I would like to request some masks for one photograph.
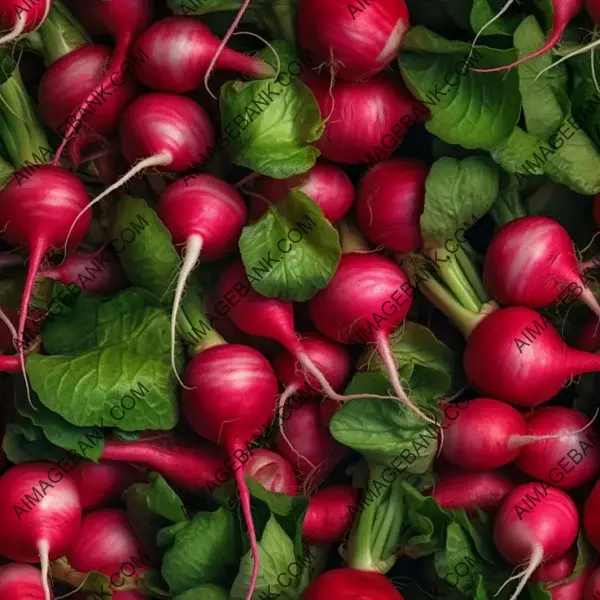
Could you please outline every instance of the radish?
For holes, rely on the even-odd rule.
[[[298,486],[296,476],[290,463],[277,453],[266,449],[255,449],[247,463],[244,466],[244,473],[259,483],[266,489],[270,491],[290,495],[296,495],[298,492]]]
[[[26,246],[29,252],[30,260],[21,303],[17,333],[17,339],[22,341],[28,309],[37,275],[44,256],[51,247],[59,248],[66,244],[70,224],[77,213],[88,205],[88,197],[85,187],[76,176],[64,170],[48,165],[41,165],[21,183],[14,177],[0,193],[0,230],[12,246]],[[91,223],[91,213],[88,212],[78,224],[71,225],[72,236],[66,250],[75,248],[83,239]],[[19,344],[22,371],[25,375],[23,344]]]
[[[302,540],[310,544],[330,544],[339,542],[352,523],[352,510],[356,511],[357,503],[357,490],[350,485],[338,485],[325,488],[317,492],[310,498],[308,509],[303,521]]]
[[[8,44],[13,42],[22,36],[37,30],[45,20],[51,8],[52,0],[37,0],[33,3],[29,3],[25,1],[16,3],[10,0],[3,0],[0,4],[0,14],[2,17],[0,20],[0,25],[3,30],[11,30],[0,37],[0,45]]]
[[[75,252],[59,265],[45,268],[40,271],[40,276],[58,281],[64,285],[74,284],[85,293],[92,294],[110,294],[118,291],[128,286],[128,281],[116,254],[112,250],[104,249],[96,252]]]
[[[447,510],[464,509],[471,513],[476,507],[487,512],[495,510],[499,505],[503,497],[514,487],[510,480],[498,471],[465,472],[453,469],[445,469],[440,475],[431,494],[442,508]]]
[[[590,420],[577,410],[565,407],[553,406],[540,408],[526,416],[527,430],[527,438],[543,437],[562,434],[559,438],[526,442],[516,460],[516,466],[532,478],[545,481],[561,488],[568,489],[579,487],[591,481],[600,471],[600,439],[590,427]]]
[[[406,158],[386,160],[370,168],[361,181],[357,201],[357,219],[361,231],[374,245],[381,245],[388,251],[403,253],[414,252],[422,246],[423,242],[420,230],[420,217],[424,210],[425,192],[425,183],[429,170],[426,164],[419,160]]]
[[[585,286],[580,276],[573,242],[565,229],[556,220],[542,216],[525,216],[510,222],[496,233],[486,253],[483,276],[486,289],[491,293],[500,304],[526,306],[532,308],[543,308],[560,299],[562,293],[566,291],[578,292],[580,297],[596,315],[600,316],[600,305],[591,291]]]
[[[301,600],[330,600],[334,598],[338,600],[357,600],[361,599],[376,600],[404,600],[402,596],[385,576],[377,572],[370,572],[347,568],[338,568],[326,572],[313,579],[302,595]]]
[[[321,423],[318,405],[309,402],[305,402],[290,412],[288,417],[283,420],[282,428],[276,439],[276,451],[287,460],[300,473],[305,491],[317,486],[332,470],[337,464],[349,454],[349,449],[336,441],[331,435],[328,429]]]
[[[81,151],[89,144],[99,139],[112,137],[116,131],[119,117],[123,110],[136,95],[139,87],[132,75],[119,74],[120,85],[108,85],[104,83],[106,63],[110,60],[111,52],[105,46],[87,44],[72,51],[52,63],[41,78],[38,95],[40,111],[46,123],[63,137],[52,164],[56,165],[66,143],[71,142],[70,147],[71,157],[75,164],[79,162]],[[73,133],[80,128],[85,119],[85,132],[73,138]]]
[[[175,94],[151,93],[137,98],[122,114],[120,119],[119,134],[123,154],[130,164],[142,159],[124,175],[95,198],[74,220],[72,228],[84,212],[144,169],[154,167],[161,171],[182,172],[192,168],[198,158],[207,154],[214,141],[214,129],[205,111],[199,105],[189,98]]]
[[[21,365],[20,359],[18,355],[0,355],[0,373],[4,372],[7,373],[17,373],[22,370]]]
[[[45,596],[44,590],[40,582],[40,570],[30,565],[17,563],[12,563],[6,565],[0,566],[0,597],[10,600],[44,600]],[[55,599],[51,590],[46,598]]]
[[[355,343],[362,344],[374,342],[390,377],[393,388],[397,397],[426,420],[435,422],[412,403],[404,391],[400,381],[395,360],[390,349],[389,336],[404,320],[411,306],[414,292],[406,275],[399,266],[386,257],[376,254],[349,253],[342,256],[336,272],[328,285],[309,301],[309,309],[311,318],[318,330],[324,335],[334,340],[346,344]]]
[[[250,212],[252,219],[257,220],[264,214],[270,204],[276,204],[285,198],[288,191],[293,188],[297,188],[311,198],[321,209],[325,218],[332,223],[340,221],[350,209],[354,200],[354,188],[348,175],[340,168],[332,164],[320,162],[314,165],[310,170],[303,174],[290,177],[286,179],[275,179],[264,176],[257,179],[250,197]]]
[[[525,307],[510,307],[495,311],[484,318],[470,334],[463,358],[463,364],[468,378],[483,394],[522,407],[532,407],[547,401],[557,394],[572,377],[585,373],[600,370],[600,356],[569,348],[547,319],[535,311]]]
[[[501,555],[512,565],[528,564],[522,573],[511,577],[504,583],[501,589],[512,580],[516,579],[520,582],[509,600],[516,600],[535,570],[550,556],[557,557],[565,553],[575,541],[578,532],[579,520],[576,506],[567,494],[542,482],[532,482],[517,486],[506,495],[497,514],[494,525],[494,542]]]
[[[207,349],[194,356],[187,366],[183,380],[189,385],[183,391],[181,400],[183,412],[188,423],[196,433],[222,447],[231,459],[248,456],[245,450],[255,431],[268,425],[274,416],[278,386],[276,377],[268,361],[257,351],[249,347],[239,345],[221,344]],[[234,471],[244,516],[248,531],[254,564],[248,594],[245,600],[250,600],[253,595],[259,568],[259,556],[255,530],[250,509],[250,496],[241,468]]]
[[[545,563],[534,572],[531,578],[531,583],[541,582],[552,584],[544,586],[551,595],[552,600],[580,600],[584,598],[583,593],[590,575],[591,571],[587,565],[578,576],[570,582],[559,585],[554,585],[554,583],[570,577],[573,573],[576,563],[576,552],[574,547],[565,554]]]
[[[583,523],[586,536],[589,541],[598,553],[600,550],[600,481],[597,481],[589,494],[585,502],[583,514]]]
[[[585,587],[583,597],[582,595],[582,600],[598,600],[600,597],[600,568],[596,568],[592,573],[587,582]],[[566,597],[565,600],[569,600]]]
[[[371,152],[377,156],[391,154],[398,146],[412,124],[426,120],[429,116],[429,111],[413,97],[401,82],[387,75],[381,75],[360,83],[338,82],[331,88],[329,80],[310,73],[304,73],[299,77],[312,91],[319,106],[321,115],[328,120],[323,135],[314,144],[326,159],[337,162],[355,164],[374,162]]]
[[[12,467],[0,477],[0,554],[14,561],[29,563],[41,563],[41,580],[46,600],[52,599],[48,579],[49,560],[55,560],[67,553],[78,538],[81,522],[81,505],[76,485],[72,478],[51,463],[33,462]]]
[[[77,486],[83,511],[104,507],[120,499],[123,491],[133,483],[146,480],[145,474],[128,465],[107,461],[97,463],[90,461],[81,461],[70,473]]]
[[[159,216],[171,234],[175,245],[184,245],[185,257],[177,281],[171,319],[171,361],[173,370],[180,382],[176,367],[176,334],[177,316],[183,295],[185,285],[202,252],[203,259],[209,261],[218,259],[234,248],[247,219],[247,210],[243,198],[233,186],[211,175],[201,174],[192,179],[189,183],[184,179],[179,179],[168,187],[160,197],[158,212]]]
[[[155,470],[168,480],[185,489],[191,491],[206,488],[215,477],[215,473],[224,467],[224,457],[216,448],[204,446],[168,435],[157,439],[149,440],[141,439],[137,441],[122,441],[106,437],[100,460],[128,462],[149,467]]]
[[[67,558],[70,566],[76,570],[84,573],[93,570],[97,570],[107,565],[120,564],[128,560],[130,556],[138,557],[141,544],[128,520],[127,515],[124,511],[115,509],[100,509],[88,513],[82,518],[80,534],[67,553]]]
[[[189,92],[201,86],[213,58],[220,46],[220,40],[214,35],[209,27],[198,20],[185,17],[167,17],[152,24],[135,42],[134,49],[149,54],[150,60],[140,65],[135,72],[137,78],[153,90],[181,93]],[[214,67],[218,70],[234,71],[261,78],[275,77],[276,73],[269,64],[257,58],[248,56],[225,47],[220,52]]]
[[[404,0],[385,0],[367,4],[358,3],[361,8],[340,0],[300,0],[296,21],[299,46],[318,65],[326,64],[331,66],[332,73],[344,79],[357,81],[369,78],[386,68],[398,55],[403,37],[409,26],[409,14]]]
[[[590,315],[583,327],[577,340],[576,345],[578,349],[590,352],[597,352],[600,348],[600,329],[598,319],[595,315]]]
[[[569,23],[583,8],[583,0],[554,0],[551,2],[552,8],[552,28],[548,40],[541,48],[527,56],[521,58],[508,65],[498,67],[483,69],[471,69],[476,72],[496,72],[513,68],[523,63],[538,57],[547,52],[553,49],[557,46]],[[501,12],[504,12],[515,0],[508,0]]]

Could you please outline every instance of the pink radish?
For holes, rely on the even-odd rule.
[[[220,469],[224,468],[224,457],[216,448],[181,439],[176,439],[171,435],[151,440],[142,439],[138,441],[122,441],[107,437],[101,456],[102,460],[126,462],[149,467],[157,471],[169,481],[189,491],[204,489],[215,479],[215,473]]]
[[[2,17],[0,20],[0,27],[4,30],[11,30],[0,37],[0,45],[8,44],[15,41],[20,37],[37,30],[45,20],[51,8],[52,0],[38,0],[34,3],[29,3],[24,1],[19,3],[9,0],[3,0],[0,4],[0,14]]]
[[[361,344],[374,343],[390,377],[395,394],[400,400],[426,420],[433,422],[431,418],[424,415],[418,407],[412,403],[402,388],[395,361],[389,345],[389,336],[404,320],[411,306],[414,292],[407,276],[398,265],[386,257],[376,254],[349,253],[343,255],[336,271],[328,285],[309,301],[309,311],[314,324],[321,333],[331,339],[345,344],[356,343]]]
[[[420,217],[424,210],[425,192],[425,183],[429,170],[426,164],[417,159],[401,158],[384,161],[370,168],[362,179],[357,200],[357,219],[361,231],[374,245],[382,245],[386,250],[400,253],[413,252],[423,245],[420,229]]]
[[[144,473],[128,465],[107,461],[97,463],[90,461],[82,461],[70,473],[77,486],[83,511],[100,508],[119,500],[124,490],[132,483],[146,480]]]
[[[4,372],[7,373],[17,373],[21,371],[21,364],[18,355],[0,355],[0,373]]]
[[[337,82],[331,90],[329,80],[310,73],[304,73],[299,77],[312,91],[318,103],[322,117],[327,120],[324,133],[315,144],[325,158],[332,161],[353,164],[375,162],[371,155],[379,152],[391,154],[399,145],[410,127],[417,122],[421,122],[429,118],[429,111],[410,94],[401,82],[387,75],[381,75],[360,83]]]
[[[552,600],[582,600],[585,587],[591,574],[591,569],[587,565],[577,577],[570,582],[559,585],[554,584],[572,575],[576,564],[576,552],[574,547],[569,552],[542,565],[535,571],[531,578],[532,584],[540,581],[545,582],[544,586],[550,594]]]
[[[81,522],[81,505],[76,485],[72,478],[58,469],[52,463],[32,462],[12,467],[0,477],[0,554],[14,561],[29,563],[42,563],[41,580],[46,600],[52,598],[48,580],[49,560],[55,560],[67,553],[78,538]]]
[[[597,552],[600,552],[600,479],[594,485],[585,502],[583,514],[583,523],[586,537]]]
[[[189,183],[184,179],[179,179],[168,187],[160,197],[158,214],[172,236],[175,245],[184,245],[185,255],[177,281],[171,319],[171,356],[172,368],[180,382],[175,363],[175,352],[177,316],[186,283],[202,252],[202,259],[209,261],[217,259],[233,249],[247,219],[247,209],[242,197],[233,186],[211,175],[201,174],[192,179]]]
[[[244,471],[247,476],[258,482],[266,489],[270,491],[290,495],[296,495],[298,492],[298,486],[296,476],[290,463],[277,453],[266,449],[255,449],[247,463],[244,466]]]
[[[598,322],[598,318],[594,315],[590,315],[583,327],[577,340],[576,346],[578,349],[590,352],[597,352],[600,348],[600,327]]]
[[[187,421],[194,431],[203,437],[220,445],[231,459],[247,455],[245,449],[248,442],[252,441],[257,430],[268,425],[274,416],[278,386],[276,377],[268,361],[254,349],[245,346],[223,344],[211,347],[194,356],[187,366],[184,377],[187,387],[183,391],[181,399],[182,409]],[[235,474],[254,561],[251,581],[246,600],[250,600],[253,595],[259,568],[259,556],[255,530],[250,509],[250,497],[242,469],[236,469]]]
[[[0,566],[0,597],[10,600],[44,600],[45,596],[44,590],[40,581],[40,570],[28,564],[14,563]],[[54,595],[50,589],[49,596],[45,597],[54,600]]]
[[[160,171],[183,172],[191,168],[200,156],[208,155],[208,150],[214,144],[214,129],[205,111],[191,99],[174,94],[152,93],[137,98],[121,115],[119,135],[123,154],[129,163],[139,162],[113,184],[107,188],[88,205],[87,210],[146,168],[155,167]],[[74,220],[72,228],[84,212],[83,210]]]
[[[526,416],[527,430],[527,438],[544,437],[561,434],[559,438],[526,442],[516,460],[516,467],[534,479],[543,480],[559,488],[568,489],[579,487],[591,481],[600,472],[600,439],[593,430],[587,417],[574,409],[557,406],[537,408],[533,413]]]
[[[548,39],[541,48],[527,56],[521,58],[508,65],[498,67],[483,69],[471,69],[476,72],[496,72],[513,68],[523,63],[538,57],[547,52],[552,50],[557,46],[569,23],[583,8],[583,0],[554,0],[551,2],[552,8],[552,29]],[[508,0],[502,12],[515,1],[513,0]]]
[[[339,568],[324,572],[312,581],[303,593],[301,600],[330,600],[334,598],[338,600],[357,600],[361,599],[376,600],[403,600],[403,597],[385,576],[377,572],[371,572],[348,568]]]
[[[263,176],[256,181],[250,199],[250,213],[253,219],[258,220],[266,211],[270,204],[276,204],[282,200],[290,189],[297,188],[311,198],[321,209],[326,219],[332,223],[339,221],[343,218],[352,206],[354,199],[354,188],[348,175],[340,168],[334,165],[326,163],[317,163],[308,171],[301,175],[297,175],[284,179],[275,179]]]
[[[512,565],[527,564],[521,574],[510,577],[501,588],[511,581],[516,579],[520,582],[509,600],[516,600],[535,570],[549,557],[557,557],[565,553],[575,541],[578,532],[579,518],[576,506],[567,494],[542,482],[533,482],[517,486],[505,496],[494,523],[494,542],[501,555]]]
[[[300,0],[297,19],[297,32],[299,44],[316,65],[331,65],[332,72],[343,79],[358,81],[369,78],[386,68],[398,55],[403,36],[409,27],[409,14],[404,0],[383,0],[376,3],[358,3],[362,8],[347,3],[342,0]]]
[[[134,45],[134,53],[142,51],[150,56],[149,60],[139,65],[135,73],[138,79],[153,90],[180,93],[190,92],[201,86],[208,71],[210,64],[220,45],[220,40],[214,35],[209,27],[198,20],[186,17],[167,17],[152,24],[137,40]],[[219,54],[215,65],[215,69],[234,71],[261,78],[275,77],[276,73],[269,64],[257,58],[240,53],[225,47]]]
[[[356,510],[357,502],[357,490],[350,485],[338,485],[322,489],[310,497],[308,509],[303,522],[302,539],[311,544],[330,544],[339,542],[352,523],[352,509]]]
[[[494,236],[486,254],[483,274],[485,287],[500,304],[526,306],[532,308],[543,308],[560,299],[562,293],[570,290],[578,293],[582,301],[586,303],[595,314],[600,316],[600,306],[593,294],[582,282],[578,269],[578,264],[572,240],[566,230],[556,220],[542,216],[527,216],[516,219],[505,226]]]
[[[18,340],[22,340],[27,316],[29,302],[32,296],[34,284],[44,256],[51,247],[60,248],[66,244],[70,226],[72,234],[66,250],[72,250],[83,240],[91,221],[91,212],[87,213],[79,223],[71,225],[76,215],[88,206],[88,197],[85,187],[76,176],[56,167],[45,165],[41,165],[21,183],[14,177],[0,193],[0,228],[4,233],[5,238],[14,246],[26,246],[29,252],[30,260],[21,303],[17,333]],[[19,344],[22,370],[25,374],[22,344]]]
[[[75,252],[59,265],[45,268],[40,271],[40,276],[55,280],[65,285],[74,284],[85,293],[92,294],[109,294],[119,291],[129,284],[116,253],[106,249],[95,252]]]
[[[93,570],[97,570],[107,565],[120,564],[128,560],[130,556],[138,557],[141,544],[128,520],[127,515],[124,511],[115,509],[100,509],[88,513],[82,518],[80,534],[67,553],[69,564],[76,570],[84,573]]]
[[[464,471],[456,469],[445,469],[441,473],[431,494],[442,508],[450,510],[463,508],[469,512],[473,511],[476,507],[487,512],[495,510],[499,505],[503,497],[512,489],[513,485],[509,479],[498,471]]]
[[[600,568],[596,568],[591,574],[586,584],[582,598],[582,600],[598,600],[600,597]],[[567,597],[565,600],[569,600]]]
[[[511,307],[498,310],[485,317],[470,334],[463,358],[463,364],[468,378],[483,394],[523,407],[532,407],[551,400],[573,376],[600,370],[600,355],[580,351],[569,348],[548,320],[535,311],[525,307]]]
[[[328,428],[334,414],[344,405],[330,398],[324,398],[320,404],[319,410],[320,414],[320,420],[323,425]]]

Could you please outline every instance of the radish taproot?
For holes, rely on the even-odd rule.
[[[54,596],[51,590],[49,596],[45,596],[40,577],[40,569],[28,564],[12,563],[6,565],[0,566],[0,597],[12,600],[44,600],[44,598],[53,600]]]
[[[12,43],[20,37],[28,34],[38,29],[45,20],[49,13],[52,5],[52,0],[39,0],[31,4],[25,1],[18,4],[10,0],[3,0],[0,3],[0,26],[3,31],[10,30],[0,37],[0,45]]]
[[[352,523],[352,511],[357,511],[357,490],[350,485],[335,485],[317,491],[309,500],[309,505],[302,525],[302,539],[310,544],[330,544],[339,542]]]
[[[303,593],[301,600],[330,600],[334,598],[338,600],[355,600],[359,599],[378,600],[403,600],[403,597],[389,580],[383,575],[377,572],[371,572],[348,568],[339,568],[324,572],[312,581]]]

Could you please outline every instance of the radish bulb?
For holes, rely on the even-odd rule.
[[[52,0],[37,0],[30,4],[25,1],[18,4],[9,0],[3,0],[0,4],[0,25],[3,30],[11,29],[0,38],[0,45],[8,44],[13,42],[22,36],[37,30],[45,20],[51,8]]]
[[[12,563],[6,565],[0,566],[0,597],[10,600],[44,600],[45,596],[45,592],[40,580],[40,570],[30,565],[18,563]],[[54,600],[54,596],[50,590],[49,600]]]

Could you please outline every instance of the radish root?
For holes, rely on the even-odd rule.
[[[543,549],[540,545],[536,545],[533,549],[532,553],[529,559],[529,563],[526,569],[520,574],[513,576],[506,580],[493,597],[498,596],[502,589],[511,581],[516,579],[520,580],[519,585],[509,600],[517,600],[522,590],[523,590],[529,579],[538,566],[542,564],[543,560]]]
[[[561,58],[539,72],[533,80],[532,84],[536,82],[540,77],[543,74],[547,72],[570,58],[583,54],[589,51],[594,52],[595,49],[600,46],[600,38],[587,45],[582,47],[567,55]]]
[[[0,45],[11,43],[20,37],[24,33],[25,29],[25,21],[22,17],[18,17],[17,22],[14,28],[7,34],[0,38]]]
[[[38,550],[40,557],[41,570],[42,578],[42,585],[44,592],[45,600],[51,600],[51,595],[50,588],[48,583],[49,561],[49,544],[47,540],[40,540],[38,543]]]
[[[476,35],[472,43],[471,49],[467,58],[465,61],[465,64],[469,63],[477,42],[485,29],[491,25],[497,20],[511,7],[515,0],[509,0],[502,8],[493,18],[483,25],[483,26]]]

